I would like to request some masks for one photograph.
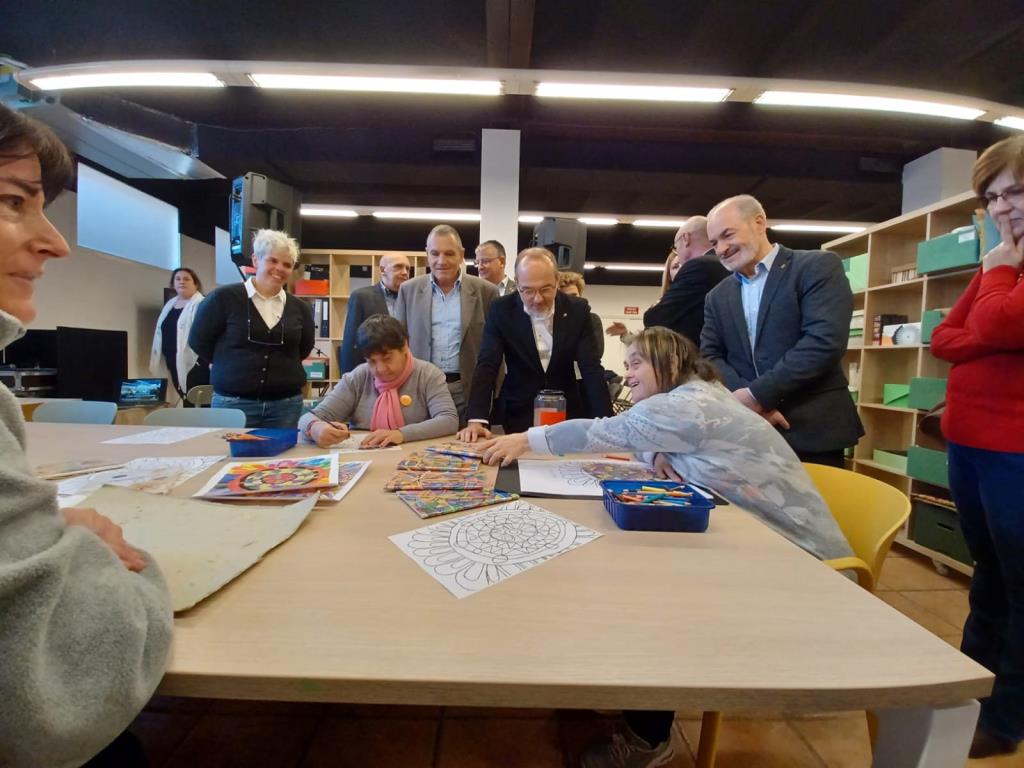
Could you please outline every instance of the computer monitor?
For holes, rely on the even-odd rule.
[[[166,402],[166,396],[168,379],[164,378],[134,378],[136,379],[121,379],[117,404],[119,408],[139,406],[161,405]]]

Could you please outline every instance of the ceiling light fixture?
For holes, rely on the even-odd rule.
[[[984,114],[984,110],[951,104],[898,98],[832,93],[768,90],[753,100],[755,104],[768,105],[866,110],[906,113],[966,120],[972,120]]]
[[[373,211],[372,216],[379,219],[392,220],[448,221],[462,221],[471,222],[480,221],[481,217],[479,213],[451,211],[383,211]]]
[[[535,95],[539,97],[555,98],[597,99],[711,103],[723,102],[732,93],[731,89],[673,86],[601,84],[602,83],[579,83],[541,82],[536,85]]]
[[[347,218],[355,218],[359,216],[358,212],[354,210],[332,205],[321,205],[311,204],[301,206],[300,211],[301,216],[316,217]]]
[[[29,83],[42,90],[67,90],[85,88],[112,87],[225,87],[224,83],[213,74],[208,72],[111,72],[105,73],[41,76],[31,79]]]
[[[605,217],[578,217],[576,220],[589,226],[613,226],[619,224],[619,220],[615,218]]]
[[[1004,117],[994,121],[996,125],[1013,129],[1024,131],[1024,118],[1020,117]]]
[[[255,85],[262,88],[341,91],[437,94],[495,96],[501,94],[503,84],[499,81],[444,79],[313,75],[262,73],[250,73],[249,77]]]
[[[636,219],[632,222],[633,226],[651,228],[672,228],[677,229],[685,223],[687,219]]]
[[[664,264],[659,265],[647,264],[606,263],[597,265],[611,271],[635,271],[662,272],[664,269]]]
[[[777,225],[769,225],[769,228],[777,232],[797,232],[820,233],[856,233],[864,231],[866,227],[860,226],[836,224],[779,224]]]
[[[536,215],[529,214],[518,216],[518,223],[529,224],[538,223],[542,221],[544,217],[541,215]]]

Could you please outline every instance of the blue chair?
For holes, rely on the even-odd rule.
[[[115,403],[102,401],[69,400],[65,402],[50,402],[39,405],[32,414],[32,422],[61,423],[102,424],[108,425],[113,424],[117,414],[117,407]]]
[[[149,413],[144,419],[143,423],[148,426],[205,427],[228,428],[245,428],[246,417],[244,412],[238,409],[228,408],[162,408]]]

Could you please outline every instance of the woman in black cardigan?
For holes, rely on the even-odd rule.
[[[211,382],[214,388],[212,407],[238,408],[246,413],[246,427],[295,428],[302,411],[302,394],[306,379],[302,363],[314,346],[314,325],[310,306],[284,290],[297,261],[298,249],[296,241],[282,232],[266,229],[257,231],[253,241],[253,263],[257,273],[243,284],[218,287],[199,306],[189,337],[189,345],[201,358],[211,360]]]

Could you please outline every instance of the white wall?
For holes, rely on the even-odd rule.
[[[31,327],[39,329],[52,329],[59,325],[86,328],[128,331],[128,376],[133,377],[148,375],[149,352],[156,320],[163,303],[163,287],[169,283],[170,271],[142,264],[77,246],[76,195],[67,191],[48,208],[47,215],[71,246],[71,255],[64,259],[48,260],[44,277],[36,285],[37,318]],[[182,238],[183,265],[194,268],[208,289],[213,287],[213,247],[188,238]]]
[[[615,321],[621,321],[632,331],[640,331],[643,327],[642,314],[661,297],[661,286],[599,285],[586,285],[585,296],[593,311],[599,315],[605,328]],[[623,346],[616,338],[605,336],[605,351],[601,362],[606,369],[621,373],[623,369]],[[639,315],[625,315],[626,307],[638,307]]]

